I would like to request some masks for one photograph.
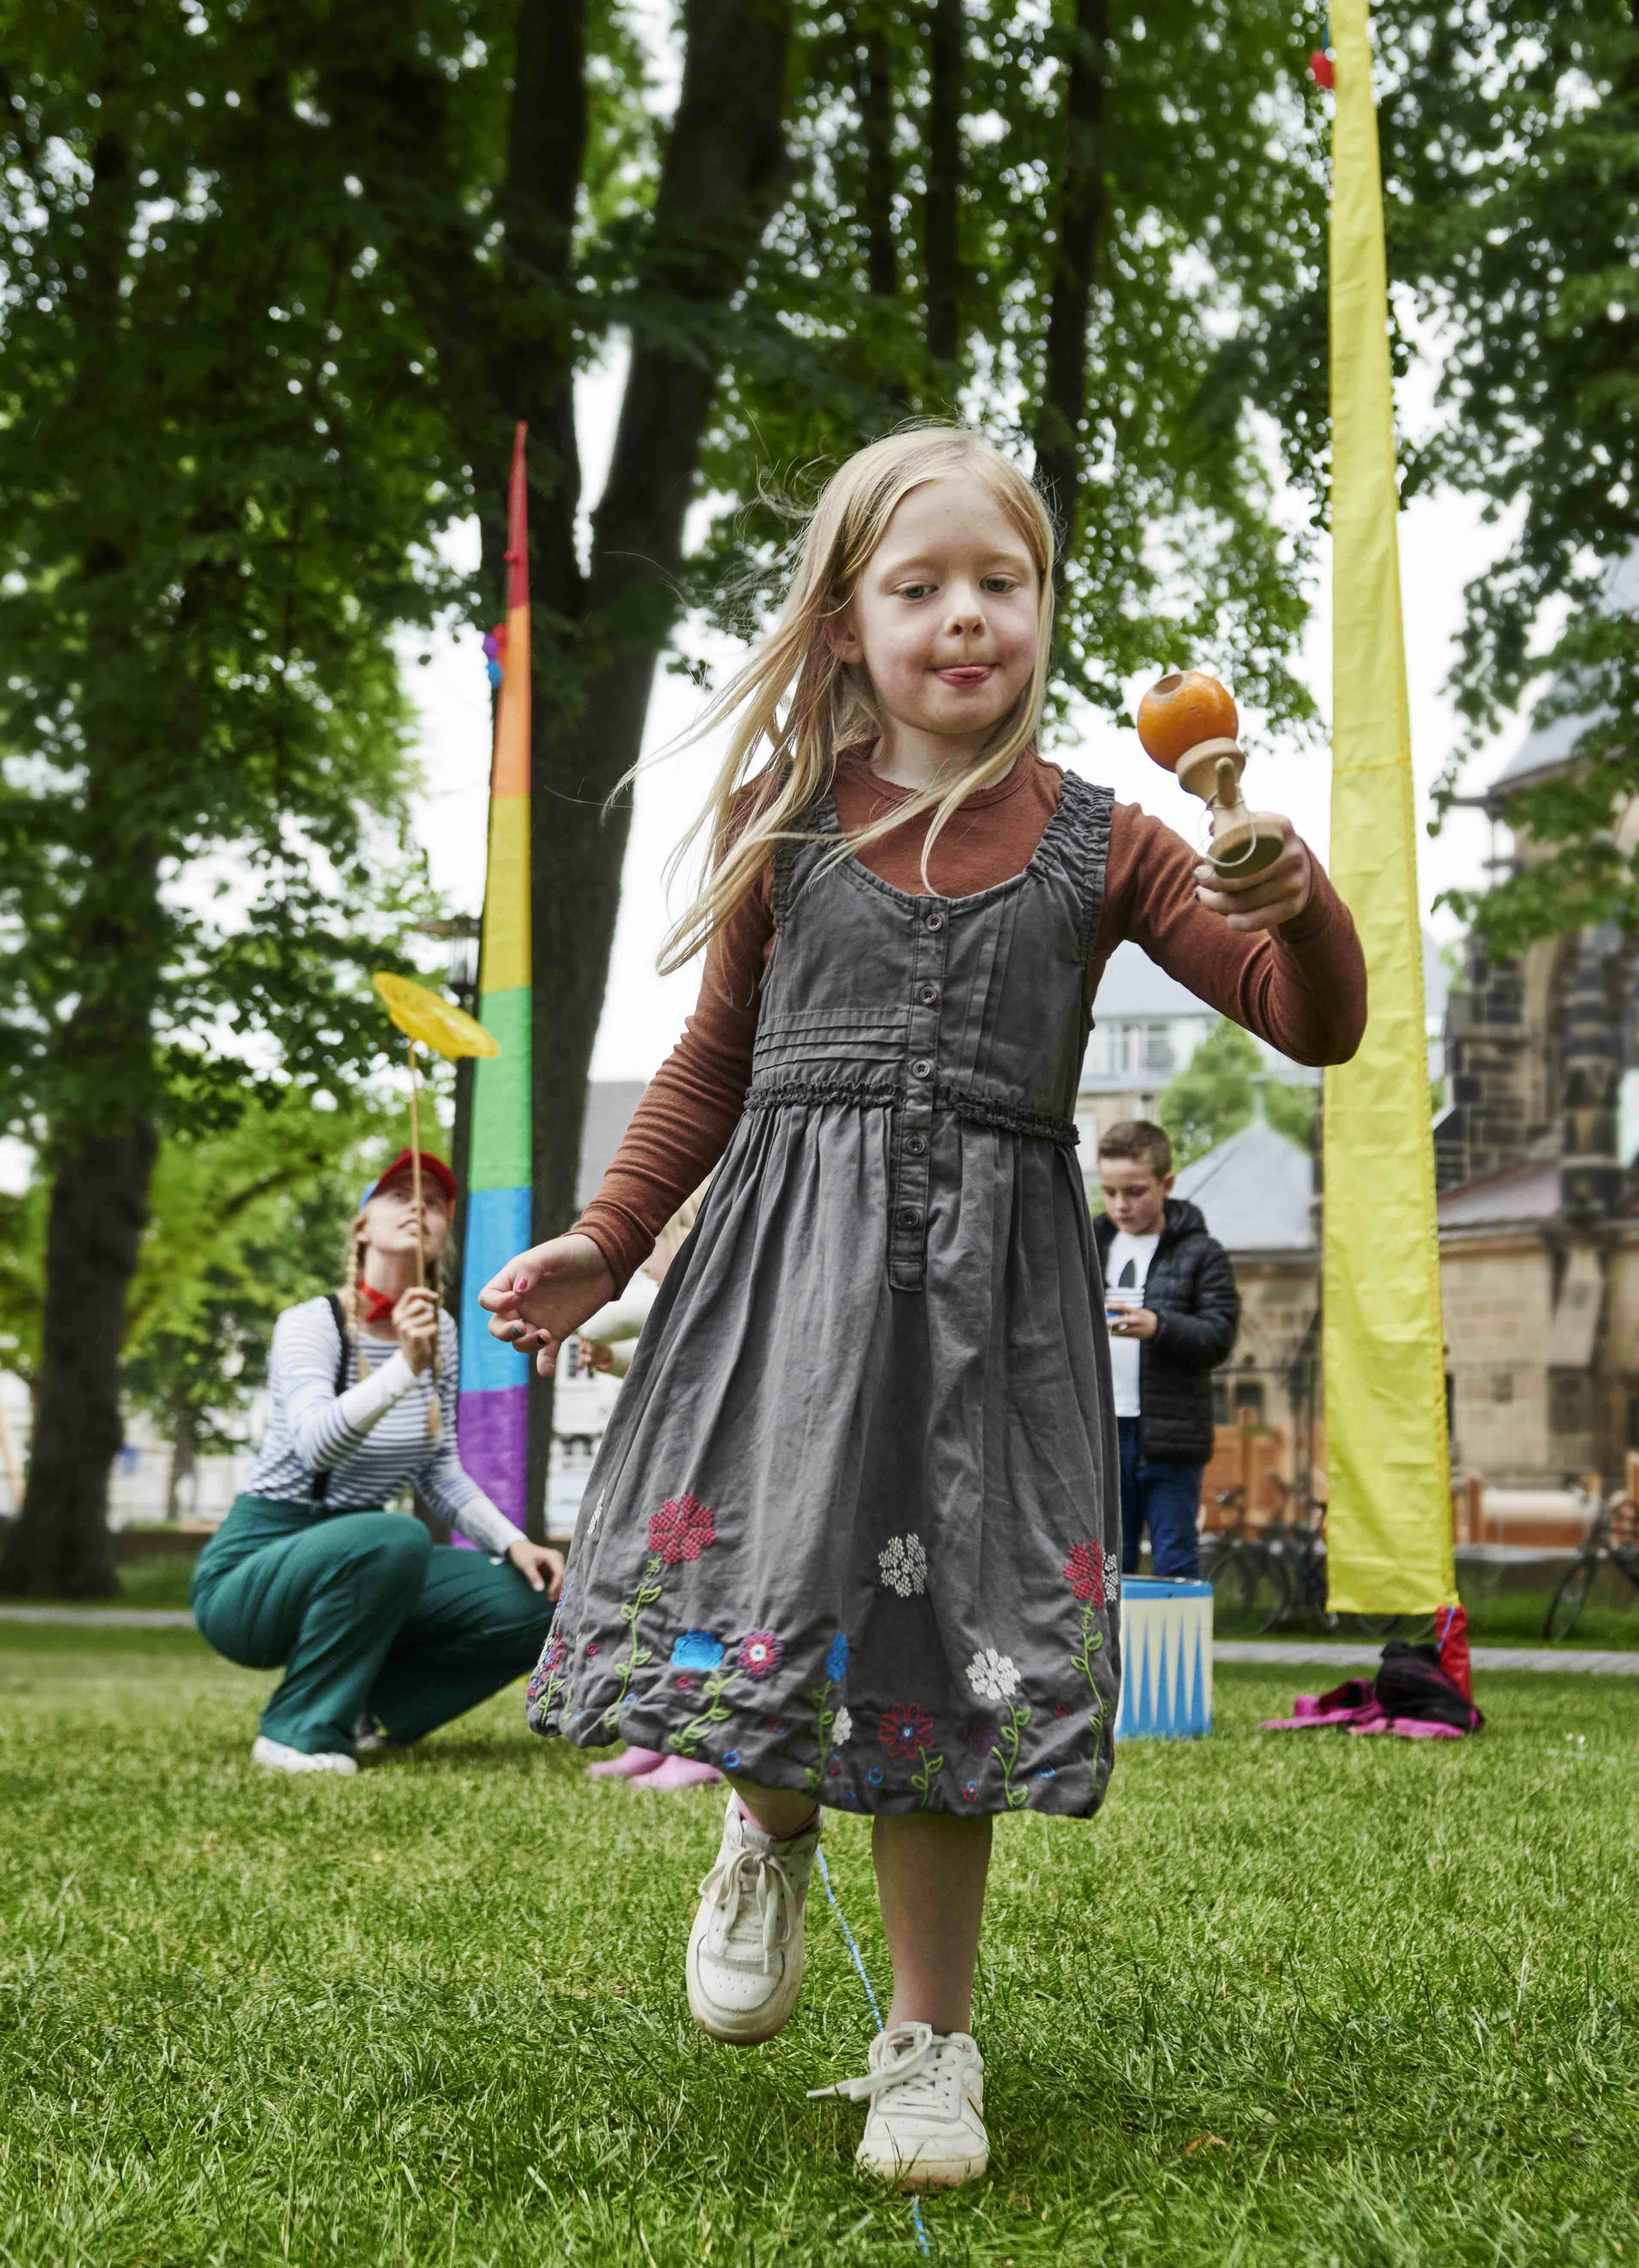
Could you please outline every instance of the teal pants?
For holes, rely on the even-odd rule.
[[[553,1606],[512,1565],[476,1552],[435,1545],[419,1521],[376,1510],[324,1513],[323,1508],[241,1494],[199,1558],[190,1593],[197,1626],[212,1648],[243,1667],[286,1670],[261,1719],[267,1737],[305,1753],[351,1752],[356,1719],[367,1710],[394,1742],[408,1742],[465,1712],[534,1666],[552,1618]]]

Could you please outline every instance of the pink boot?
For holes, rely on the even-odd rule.
[[[635,1778],[653,1772],[663,1762],[663,1751],[631,1745],[617,1757],[592,1764],[587,1767],[587,1776],[590,1778]]]
[[[639,1788],[646,1791],[667,1792],[720,1783],[724,1775],[708,1764],[673,1754],[664,1763],[635,1783]]]

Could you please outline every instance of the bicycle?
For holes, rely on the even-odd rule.
[[[1544,1637],[1550,1641],[1569,1638],[1577,1624],[1601,1567],[1608,1567],[1621,1574],[1635,1591],[1639,1591],[1639,1508],[1633,1498],[1618,1491],[1606,1498],[1596,1515],[1577,1557],[1555,1590],[1545,1620]],[[1597,1502],[1591,1492],[1577,1485],[1572,1491],[1585,1504]]]
[[[1221,1511],[1230,1515],[1229,1525],[1208,1533],[1201,1541],[1201,1572],[1213,1587],[1214,1634],[1220,1638],[1262,1635],[1285,1618],[1291,1606],[1290,1580],[1284,1565],[1262,1538],[1248,1532],[1244,1489],[1234,1487],[1221,1491],[1216,1499]]]

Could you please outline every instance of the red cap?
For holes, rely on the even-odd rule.
[[[423,1151],[420,1154],[420,1166],[424,1180],[431,1180],[441,1189],[447,1205],[453,1208],[457,1198],[457,1185],[454,1173],[446,1162],[432,1153]],[[413,1173],[414,1153],[406,1147],[361,1195],[358,1208],[361,1211],[370,1199],[402,1176],[410,1176]]]

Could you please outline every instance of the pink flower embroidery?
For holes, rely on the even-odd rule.
[[[1104,1577],[1102,1556],[1097,1547],[1091,1543],[1079,1543],[1074,1547],[1063,1565],[1062,1572],[1078,1602],[1091,1602],[1096,1611],[1103,1612],[1106,1603]]]
[[[703,1550],[715,1543],[714,1512],[700,1504],[691,1493],[666,1500],[661,1511],[651,1516],[648,1529],[649,1548],[668,1566],[698,1560]]]
[[[588,1659],[594,1658],[600,1653],[601,1649],[597,1642],[590,1640],[584,1648],[585,1656]]]
[[[767,1676],[777,1668],[783,1653],[783,1642],[773,1631],[756,1631],[746,1635],[738,1651],[739,1666],[750,1677],[758,1679]]]
[[[928,1749],[934,1736],[934,1720],[916,1704],[893,1705],[882,1713],[878,1726],[878,1741],[884,1749],[893,1754],[911,1756]]]

